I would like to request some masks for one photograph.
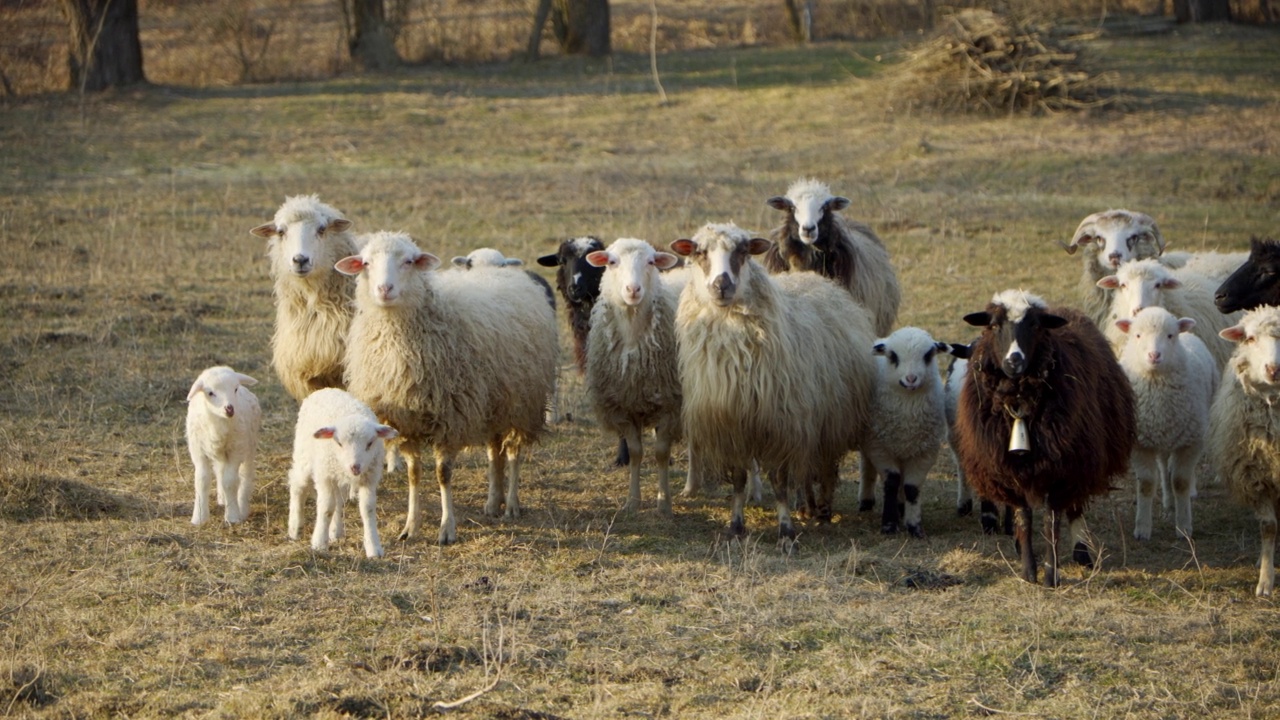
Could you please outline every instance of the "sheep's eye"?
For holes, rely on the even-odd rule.
[[[1168,339],[1172,339],[1174,338],[1174,334],[1168,334]]]
[[[342,444],[337,435],[336,434],[332,436],[333,441],[340,447],[342,447]]]
[[[211,390],[207,392],[207,393],[210,398],[212,398],[216,397],[216,393]]]
[[[366,446],[366,450],[370,450],[375,442],[371,439]]]
[[[896,367],[899,363],[899,358],[896,352],[891,351],[888,356],[890,363]]]

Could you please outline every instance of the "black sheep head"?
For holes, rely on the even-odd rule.
[[[1065,318],[1048,312],[1043,300],[1022,291],[1010,290],[996,295],[985,311],[967,314],[964,319],[969,325],[986,328],[978,341],[980,356],[989,363],[992,355],[999,354],[1001,371],[1011,379],[1019,378],[1033,365],[1043,332],[1060,328],[1068,322]]]
[[[589,253],[605,249],[602,240],[593,236],[584,236],[563,240],[556,253],[541,256],[537,260],[538,264],[545,267],[557,267],[557,288],[568,303],[575,305],[593,305],[600,293],[600,281],[605,269],[591,266],[585,259]]]
[[[1280,242],[1273,239],[1262,239],[1252,237],[1249,259],[1225,280],[1215,292],[1215,303],[1220,312],[1225,313],[1251,309],[1264,305],[1280,305]]]

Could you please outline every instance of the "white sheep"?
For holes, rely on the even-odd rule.
[[[484,512],[492,517],[503,513],[502,482],[506,478],[505,517],[519,517],[518,482],[524,452],[543,432],[545,407],[557,372],[559,347],[555,316],[540,287],[521,273],[479,268],[466,272],[433,272],[441,263],[436,256],[421,251],[404,233],[379,232],[366,237],[360,253],[337,262],[338,271],[358,277],[353,318],[345,358],[347,389],[399,433],[409,479],[409,513],[401,539],[415,535],[422,525],[419,486],[422,453],[432,450],[441,494],[442,517],[438,540],[443,545],[457,540],[451,481],[455,456],[466,447],[487,446],[489,459],[489,493]]]
[[[771,472],[781,540],[794,540],[795,529],[790,517],[789,482],[792,477],[804,491],[814,518],[829,521],[840,459],[862,438],[868,418],[875,372],[871,354],[864,350],[874,341],[870,314],[837,285],[811,272],[771,276],[750,257],[766,252],[773,243],[754,237],[732,223],[706,225],[692,238],[672,242],[672,251],[690,260],[690,279],[680,299],[676,322],[685,428],[688,441],[714,473],[729,473],[733,487],[730,531],[743,534],[747,475],[754,459]],[[821,495],[814,500],[810,480],[817,476]]]
[[[363,403],[344,390],[329,388],[316,391],[304,400],[299,410],[295,435],[292,466],[289,475],[290,500],[288,526],[288,536],[298,540],[302,521],[302,501],[308,488],[314,486],[317,496],[317,516],[310,546],[317,551],[327,550],[330,541],[343,537],[343,506],[349,497],[356,495],[363,524],[363,545],[367,558],[381,557],[383,553],[375,513],[377,488],[383,475],[384,441],[398,436],[393,428],[379,423],[373,412]]]
[[[1117,320],[1115,325],[1129,336],[1119,355],[1119,363],[1131,382],[1135,397],[1136,436],[1131,463],[1137,486],[1134,538],[1147,541],[1151,537],[1153,496],[1158,479],[1166,511],[1173,500],[1176,530],[1189,538],[1192,534],[1191,498],[1195,489],[1195,474],[1207,437],[1210,407],[1219,381],[1219,367],[1201,340],[1190,332],[1196,323],[1192,318],[1178,318],[1162,307],[1146,307],[1133,317]]]
[[[1122,264],[1135,260],[1154,259],[1169,268],[1183,268],[1220,282],[1248,257],[1245,253],[1225,254],[1210,252],[1195,253],[1181,252],[1166,253],[1166,243],[1153,218],[1147,214],[1123,209],[1113,209],[1088,215],[1079,224],[1070,243],[1062,246],[1070,255],[1083,248],[1080,289],[1083,301],[1082,310],[1101,328],[1107,328],[1115,320],[1107,315],[1111,305],[1110,292],[1096,284],[1100,279],[1114,273]]]
[[[591,252],[585,257],[592,266],[604,268],[600,296],[592,311],[587,357],[586,384],[596,418],[603,428],[624,438],[628,448],[630,483],[626,511],[638,511],[641,502],[640,479],[642,456],[642,433],[651,426],[655,431],[658,478],[658,509],[662,515],[671,515],[669,476],[671,445],[681,438],[681,397],[674,325],[680,284],[659,272],[677,265],[677,256],[656,250],[646,241],[621,237],[604,250]]]
[[[905,511],[901,519],[908,533],[915,537],[924,537],[921,515],[920,490],[948,434],[944,390],[936,361],[938,354],[951,351],[948,344],[936,341],[924,329],[905,327],[875,342],[872,349],[877,373],[871,413],[874,421],[869,424],[860,449],[877,472],[883,475],[884,497],[882,516],[882,533],[896,533],[899,525],[899,492],[905,499]],[[874,489],[863,483],[862,491],[864,500]]]
[[[224,518],[227,523],[238,523],[247,519],[250,499],[255,479],[255,462],[258,438],[261,427],[261,409],[257,398],[247,387],[257,384],[257,380],[225,366],[216,366],[204,370],[191,386],[187,398],[186,434],[190,456],[194,467],[194,486],[195,494],[192,524],[201,525],[209,519],[209,488],[216,476],[218,504],[225,506]]]
[[[288,197],[270,222],[251,229],[253,235],[267,239],[276,308],[275,328],[272,340],[273,366],[286,391],[299,402],[316,389],[342,386],[344,345],[352,313],[352,282],[333,268],[337,261],[356,252],[356,240],[349,232],[351,224],[340,212],[321,202],[316,195]]]
[[[1258,596],[1271,596],[1275,583],[1275,546],[1277,530],[1277,512],[1280,508],[1280,307],[1263,306],[1245,313],[1238,324],[1222,331],[1222,336],[1237,345],[1211,408],[1209,447],[1214,464],[1234,497],[1243,504],[1252,508],[1260,524],[1261,550],[1259,578],[1255,591]]]
[[[1102,327],[1111,346],[1118,354],[1127,337],[1114,322],[1120,318],[1134,318],[1143,308],[1156,306],[1163,307],[1178,317],[1191,317],[1195,322],[1192,332],[1204,342],[1218,367],[1222,367],[1230,356],[1232,347],[1218,336],[1219,332],[1229,326],[1239,317],[1239,313],[1223,315],[1216,307],[1213,297],[1217,283],[1186,269],[1171,269],[1152,259],[1129,261],[1121,265],[1116,274],[1104,277],[1097,282],[1098,287],[1113,290],[1107,323]]]

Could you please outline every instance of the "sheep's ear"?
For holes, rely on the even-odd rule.
[[[790,212],[794,210],[794,203],[788,198],[784,196],[775,196],[766,200],[766,204],[777,210]]]
[[[202,379],[197,379],[191,387],[187,396],[187,402],[193,399],[204,391],[204,384]]]
[[[768,251],[773,245],[772,241],[764,238],[752,238],[748,243],[747,247],[749,254],[754,255],[762,254]]]
[[[1157,282],[1156,287],[1160,289],[1175,289],[1180,288],[1184,285],[1179,279],[1170,277],[1161,280]]]
[[[1219,331],[1219,336],[1234,343],[1239,343],[1247,336],[1242,325],[1236,325]]]
[[[416,269],[422,272],[426,272],[437,268],[441,262],[440,258],[430,253],[422,252],[415,257],[412,262]]]
[[[604,267],[608,265],[610,259],[607,251],[600,250],[602,251],[594,251],[584,256],[587,263],[593,267]]]
[[[883,356],[886,350],[886,344],[882,341],[877,341],[873,346],[873,354]]]
[[[344,258],[335,264],[335,270],[345,275],[352,276],[358,275],[364,268],[366,264],[359,255]]]
[[[834,212],[842,211],[849,206],[851,202],[848,198],[841,196],[837,196],[830,199],[826,204],[827,209]]]
[[[678,257],[672,254],[663,252],[655,252],[655,265],[661,270],[667,270],[676,266],[681,261]]]
[[[949,346],[949,351],[952,356],[959,359],[969,359],[972,354],[972,349],[970,345],[951,343]]]
[[[935,352],[946,353],[950,352],[950,347],[948,343],[943,342],[935,342]]]
[[[328,226],[328,230],[335,232],[344,232],[350,228],[352,224],[351,221],[344,218],[339,218],[332,220]]]
[[[971,326],[980,327],[984,327],[990,324],[992,315],[988,312],[976,312],[968,314],[963,317],[964,322]]]
[[[378,425],[376,429],[376,435],[380,438],[386,440],[398,437],[398,432],[395,428],[385,425]]]
[[[1193,318],[1185,317],[1178,320],[1178,325],[1179,333],[1185,333],[1193,329],[1197,323]]]
[[[279,232],[274,223],[268,223],[252,228],[250,231],[251,234],[265,239],[269,239],[279,234]]]
[[[335,436],[336,428],[331,426],[329,427],[322,427],[314,432],[313,437],[317,439],[331,439]]]
[[[454,256],[451,261],[453,266],[463,268],[471,268],[471,262],[469,258],[465,256]]]
[[[240,373],[236,373],[235,376],[242,386],[250,387],[258,384],[258,381],[253,377]]]
[[[1132,319],[1117,319],[1114,324],[1122,333],[1129,334],[1132,323]]]
[[[548,255],[539,256],[536,261],[540,265],[544,267],[556,267],[561,264],[560,259],[558,254],[546,254]]]
[[[1051,330],[1060,328],[1067,324],[1068,320],[1060,316],[1048,313],[1045,313],[1040,316],[1040,326],[1045,329]]]
[[[505,258],[503,264],[504,267],[520,267],[524,265],[523,260],[516,258]]]
[[[1118,276],[1114,275],[1109,275],[1100,279],[1096,282],[1096,286],[1100,288],[1113,290],[1119,288],[1119,283]]]
[[[674,254],[684,257],[688,257],[694,254],[697,249],[696,243],[690,239],[679,239],[670,243],[669,247]]]

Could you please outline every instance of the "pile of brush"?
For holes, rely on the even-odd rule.
[[[1115,100],[1110,76],[1092,73],[1083,67],[1077,50],[1062,45],[1030,24],[1013,22],[988,10],[968,9],[946,17],[934,37],[909,52],[908,60],[902,64],[898,81],[911,104],[948,112],[1029,113],[1098,108]]]

